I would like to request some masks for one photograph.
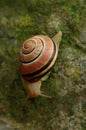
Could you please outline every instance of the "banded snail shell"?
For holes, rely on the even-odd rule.
[[[21,47],[20,55],[20,59],[21,63],[20,68],[21,74],[24,79],[30,82],[35,82],[39,80],[45,75],[49,72],[54,64],[57,57],[57,54],[58,50],[57,46],[52,39],[47,36],[41,35],[37,35],[39,36],[35,36],[31,38],[24,42],[22,49]]]

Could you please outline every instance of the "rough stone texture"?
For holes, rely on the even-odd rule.
[[[86,25],[82,22],[86,23],[86,17],[84,16],[85,8],[85,0],[74,1],[64,1],[66,2],[60,1],[52,1],[51,5],[50,1],[44,2],[45,6],[45,12],[42,6],[38,8],[34,8],[35,4],[30,11],[26,5],[24,9],[24,3],[20,7],[19,1],[17,6],[14,6],[17,4],[16,1],[13,5],[14,8],[11,7],[13,3],[10,3],[11,5],[6,4],[0,8],[0,130],[86,130]],[[21,77],[19,71],[19,50],[23,42],[29,37],[38,34],[46,34],[52,37],[58,30],[62,30],[63,34],[62,39],[59,50],[58,58],[53,68],[49,77],[42,85],[42,90],[47,94],[53,96],[52,100],[45,99],[47,98],[39,97],[34,100],[29,100],[27,97],[22,84]],[[49,13],[51,7],[52,11]],[[38,3],[38,0],[34,1]],[[79,1],[82,3],[79,5]],[[23,11],[20,10],[23,9]]]

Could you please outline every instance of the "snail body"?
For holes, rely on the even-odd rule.
[[[48,96],[43,93],[40,89],[42,82],[42,81],[46,80],[56,60],[58,54],[59,44],[61,40],[62,32],[60,31],[59,33],[55,35],[52,39],[47,36],[42,35],[38,35],[33,37],[29,39],[24,42],[23,46],[20,51],[20,62],[21,60],[20,67],[20,71],[22,78],[23,84],[29,98],[34,98],[38,96],[42,96],[50,98],[53,98],[50,96]]]

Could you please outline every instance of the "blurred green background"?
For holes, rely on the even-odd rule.
[[[0,129],[3,130],[86,130],[86,1],[84,0],[0,0]],[[47,35],[52,38],[60,29],[63,33],[62,40],[60,45],[58,58],[53,68],[49,77],[42,85],[41,89],[45,91],[48,95],[52,95],[54,98],[51,100],[41,97],[39,97],[34,100],[30,100],[28,99],[23,87],[19,70],[19,51],[24,41],[28,38],[32,36],[40,34]]]

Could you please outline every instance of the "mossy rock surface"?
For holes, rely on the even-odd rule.
[[[42,0],[40,3],[39,0],[23,0],[19,1],[15,0],[14,5],[13,2],[8,3],[10,0],[1,0],[0,3],[1,8],[0,9],[0,129],[3,130],[86,130],[86,116],[85,118],[86,112],[86,36],[85,38],[86,32],[86,16],[85,18],[86,11],[86,4],[85,0],[81,1],[81,0],[66,1],[66,0],[60,1],[54,0],[56,1],[51,1],[47,0],[47,1]],[[19,63],[20,65],[19,56],[19,52],[20,48],[25,40],[30,37],[36,35],[40,34],[47,35],[53,37],[60,29],[63,33],[62,40],[60,45],[58,57],[48,79],[43,82],[41,89],[49,95],[53,96],[53,99],[51,100],[41,97],[39,97],[33,100],[28,99],[22,84],[21,77],[19,70]],[[45,10],[43,9],[45,5]]]

